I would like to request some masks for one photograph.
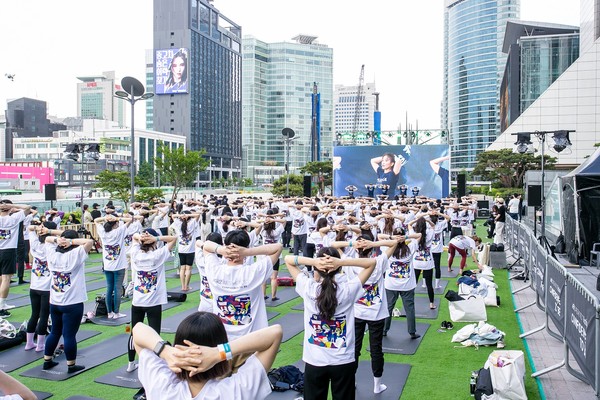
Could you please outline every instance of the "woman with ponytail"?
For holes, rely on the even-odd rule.
[[[333,400],[355,400],[355,358],[354,305],[362,293],[362,287],[371,275],[376,264],[376,260],[372,258],[350,259],[341,259],[337,249],[330,247],[324,247],[317,254],[317,258],[300,257],[289,255],[285,257],[287,268],[296,282],[296,292],[304,299],[304,327],[303,360],[306,364],[304,378],[304,395],[306,399],[327,399],[330,381]],[[359,274],[351,278],[341,272],[341,266],[350,266],[364,268]],[[312,265],[316,271],[313,277],[300,271],[299,265]]]
[[[192,270],[192,266],[194,262],[196,238],[200,227],[198,223],[199,213],[194,214],[189,211],[184,211],[180,214],[174,214],[175,221],[171,224],[171,228],[175,231],[175,233],[178,238],[178,249],[180,265],[179,274],[180,274],[181,290],[185,292],[190,290],[189,284],[191,280]]]
[[[434,236],[433,223],[429,220],[427,220],[422,216],[409,223],[409,227],[416,233],[421,235],[419,240],[417,249],[413,256],[412,265],[415,271],[416,282],[418,283],[421,271],[423,271],[423,276],[425,280],[427,289],[428,297],[430,302],[429,309],[436,309],[434,302],[433,277],[434,262],[431,249]],[[427,225],[431,225],[430,229]]]

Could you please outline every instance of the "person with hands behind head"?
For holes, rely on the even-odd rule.
[[[143,322],[145,316],[148,320],[148,324],[156,331],[160,333],[162,317],[162,306],[168,302],[165,272],[165,263],[169,257],[177,238],[173,236],[161,236],[155,229],[146,229],[141,233],[133,234],[131,247],[129,251],[130,255],[132,271],[133,291],[131,313],[131,322],[132,326],[139,322]],[[135,370],[138,366],[134,363],[135,351],[132,337],[130,337],[128,352],[129,359],[127,373]]]
[[[52,281],[50,293],[50,313],[52,324],[51,331],[47,338],[45,346],[43,370],[48,370],[59,364],[52,359],[61,335],[64,342],[64,351],[67,359],[68,373],[74,373],[84,369],[83,365],[76,365],[77,347],[76,335],[79,329],[84,309],[84,303],[87,299],[87,292],[84,267],[93,243],[93,239],[80,239],[77,232],[73,230],[67,230],[60,233],[60,237],[54,236],[46,236],[46,243],[55,243],[57,247],[46,247],[46,254],[48,267],[52,275]]]
[[[140,358],[138,377],[146,391],[147,400],[161,400],[166,398],[181,399],[217,399],[256,400],[265,398],[272,392],[267,373],[270,369],[277,354],[282,337],[282,329],[280,325],[270,326],[245,335],[229,342],[227,333],[219,317],[211,313],[203,312],[196,312],[184,319],[177,329],[173,346],[166,342],[150,327],[140,322],[135,325],[132,331],[135,346]],[[232,375],[232,361],[234,357],[247,357],[246,362]]]
[[[317,254],[317,258],[302,257],[289,255],[285,257],[286,266],[296,283],[296,292],[304,299],[304,323],[303,360],[306,364],[304,378],[304,395],[307,400],[327,398],[330,381],[333,399],[355,400],[355,351],[354,304],[361,296],[363,292],[362,287],[372,274],[377,261],[373,258],[341,259],[339,251],[332,247],[324,247]],[[363,268],[356,276],[350,278],[347,274],[340,273],[342,265]],[[312,266],[315,270],[314,278],[298,269],[300,264]]]

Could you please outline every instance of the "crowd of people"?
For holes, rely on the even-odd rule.
[[[306,399],[325,399],[330,385],[334,398],[354,399],[355,376],[365,331],[369,331],[374,393],[385,391],[382,341],[391,328],[391,311],[400,296],[407,316],[407,335],[418,340],[415,318],[414,294],[422,273],[431,308],[435,308],[434,289],[439,287],[445,238],[448,233],[449,271],[456,253],[461,254],[460,273],[466,268],[468,251],[480,269],[475,254],[481,239],[473,235],[478,203],[473,198],[433,199],[418,197],[388,199],[316,197],[308,198],[237,198],[206,196],[173,202],[131,203],[128,210],[120,210],[110,203],[101,209],[97,203],[82,216],[83,227],[92,223],[96,229],[59,229],[80,222],[77,218],[63,223],[64,213],[54,208],[41,215],[34,207],[0,202],[0,316],[9,317],[12,306],[6,302],[11,278],[16,272],[20,284],[30,283],[31,316],[27,324],[26,351],[44,352],[44,370],[58,367],[52,356],[62,335],[69,374],[86,368],[76,362],[77,346],[76,338],[87,298],[84,262],[97,241],[101,245],[103,272],[107,282],[106,303],[109,320],[127,317],[120,310],[124,283],[130,279],[133,287],[128,372],[136,370],[150,400],[169,390],[194,397],[201,392],[216,398],[263,398],[271,391],[266,373],[272,366],[282,335],[281,326],[269,326],[265,307],[277,300],[278,271],[282,260],[296,283],[296,292],[304,299],[304,394]],[[177,330],[174,346],[160,339],[162,308],[167,302],[166,263],[172,254],[179,260],[180,291],[189,292],[194,264],[200,275],[199,311],[184,320]],[[505,206],[499,202],[500,211],[495,218],[495,234],[501,242]],[[25,281],[23,273],[31,259],[31,282]],[[80,238],[80,232],[94,231],[96,238]],[[284,248],[290,253],[280,259]],[[52,323],[48,334],[48,316]]]

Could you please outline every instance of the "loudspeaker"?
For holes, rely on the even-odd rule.
[[[459,199],[464,196],[466,196],[466,174],[458,174],[457,177],[457,196]]]
[[[310,176],[304,176],[304,182],[303,180],[304,186],[303,184],[304,192],[304,196],[307,197],[311,197],[312,193],[311,191],[312,185],[312,177]]]
[[[44,185],[45,199],[47,201],[53,201],[57,200],[56,195],[56,184],[46,184]]]
[[[541,207],[542,205],[542,198],[541,185],[530,185],[528,186],[527,197],[527,202],[528,206],[535,207]]]

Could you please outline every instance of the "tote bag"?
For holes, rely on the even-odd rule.
[[[462,301],[449,302],[449,307],[450,317],[453,322],[472,322],[487,321],[487,314],[484,299],[479,296],[470,296],[470,297]]]

